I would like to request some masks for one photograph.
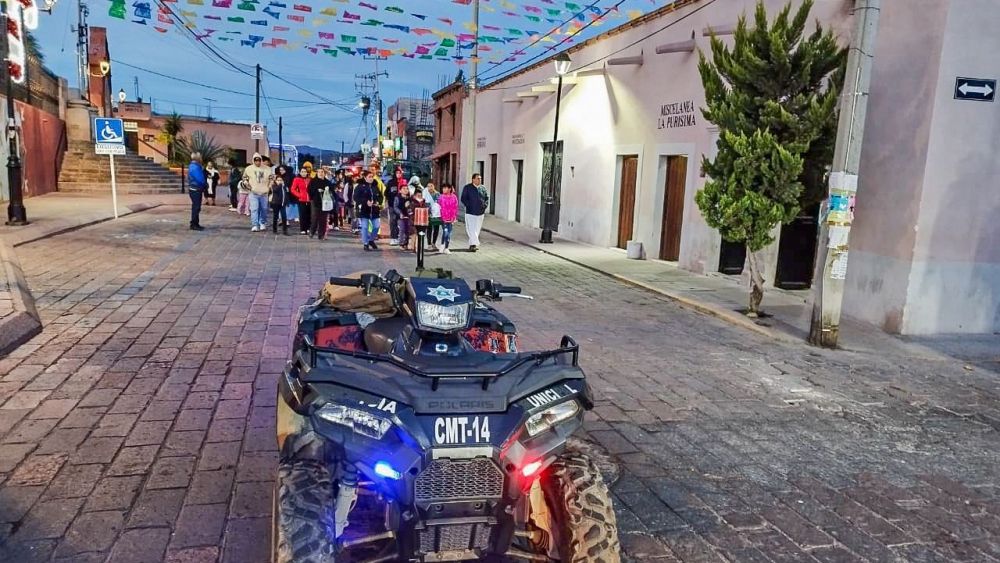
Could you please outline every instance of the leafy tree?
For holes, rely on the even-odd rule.
[[[210,137],[204,132],[199,130],[192,133],[190,137],[186,139],[182,138],[177,141],[175,150],[175,154],[179,162],[185,163],[190,161],[190,157],[192,153],[197,152],[201,154],[203,163],[207,164],[210,162],[220,163],[228,159],[231,154],[231,149],[216,142],[215,137]]]
[[[168,148],[167,152],[168,158],[171,162],[179,162],[182,164],[186,163],[186,159],[176,159],[175,150],[180,135],[184,130],[182,117],[175,112],[165,118],[161,130],[161,139],[167,143]]]
[[[752,28],[744,15],[739,19],[731,49],[716,36],[711,39],[712,60],[700,53],[699,69],[705,90],[707,107],[702,110],[706,119],[719,127],[718,154],[714,160],[703,159],[703,168],[710,178],[695,199],[707,223],[720,232],[725,240],[746,245],[751,282],[748,315],[757,316],[763,295],[763,273],[758,252],[774,241],[771,232],[781,223],[793,220],[802,206],[825,193],[824,181],[831,158],[836,128],[840,73],[846,58],[846,51],[837,45],[834,35],[817,24],[814,32],[807,37],[803,34],[814,0],[805,0],[793,17],[790,4],[785,6],[770,25],[763,2],[758,1]]]

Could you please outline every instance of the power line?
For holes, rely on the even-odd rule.
[[[619,0],[615,5],[605,9],[603,14],[599,18],[594,18],[580,29],[572,36],[568,35],[553,46],[547,48],[541,53],[519,64],[508,70],[501,72],[496,72],[492,76],[480,77],[481,80],[487,80],[505,74],[510,74],[553,51],[568,40],[596,23],[605,17],[612,11],[617,9],[627,0]],[[559,29],[564,25],[574,20],[576,16],[585,12],[581,11],[562,24],[558,26],[545,35],[540,37],[523,49],[517,49],[523,52],[540,42],[554,31]],[[508,57],[498,63],[491,63],[495,66],[484,74],[489,74],[495,70],[495,67],[500,65],[509,60],[512,55],[508,55]]]
[[[342,109],[353,109],[353,105],[334,101],[309,90],[293,82],[266,69],[262,69],[268,74],[287,84],[329,104]]]

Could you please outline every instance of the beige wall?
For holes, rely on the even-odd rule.
[[[996,149],[1000,136],[1000,104],[954,100],[956,77],[1000,78],[1000,36],[995,32],[1000,22],[1000,4],[993,0],[913,0],[904,6],[894,2],[884,2],[864,149],[857,220],[851,255],[845,309],[895,332],[918,334],[957,332],[988,333],[1000,329],[1000,190],[996,189],[1000,170]]]
[[[617,57],[645,54],[643,66],[608,66],[606,75],[581,77],[565,88],[560,118],[560,140],[564,141],[563,178],[559,236],[602,246],[613,246],[617,232],[620,156],[634,154],[640,157],[633,239],[642,241],[649,255],[655,257],[660,246],[666,155],[687,155],[689,164],[685,194],[680,266],[698,272],[717,271],[721,240],[717,232],[706,225],[694,201],[694,194],[705,184],[699,173],[702,155],[714,151],[714,130],[701,116],[704,95],[697,68],[698,52],[656,55],[658,45],[687,40],[694,30],[698,49],[709,50],[709,40],[701,32],[708,26],[733,26],[741,12],[754,9],[754,0],[731,0],[709,4],[697,1],[673,13],[636,26],[570,53],[574,62],[571,71],[599,69],[604,63],[586,65],[625,48]],[[513,220],[516,200],[512,160],[525,160],[521,222],[539,227],[542,170],[541,143],[552,141],[555,100],[554,92],[512,103],[504,102],[555,77],[550,63],[482,91],[477,102],[477,137],[486,139],[485,147],[478,148],[475,159],[487,162],[486,178],[490,178],[489,154],[498,154],[496,215]],[[812,17],[836,26],[845,44],[848,40],[847,8],[850,0],[817,0]],[[695,106],[693,126],[659,128],[661,105],[689,101]],[[774,14],[785,4],[784,0],[766,0],[769,11]],[[767,274],[771,279],[776,252],[771,250]],[[626,46],[647,35],[653,36],[631,47]],[[673,22],[680,22],[659,33],[653,32]]]
[[[214,121],[208,121],[190,118],[185,118],[182,136],[187,137],[196,131],[203,131],[210,137],[214,137],[217,143],[235,149],[240,149],[246,151],[248,161],[255,151],[255,141],[250,138],[250,125],[246,124]],[[146,141],[149,145],[139,142],[140,155],[149,157],[160,163],[166,162],[167,144],[158,140],[163,121],[163,116],[154,116],[150,121],[139,123],[139,136],[140,140],[147,136],[152,136],[153,140]],[[268,150],[267,140],[260,140],[261,154],[267,154]]]

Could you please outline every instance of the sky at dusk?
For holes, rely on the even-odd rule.
[[[360,49],[375,49],[372,54],[390,55],[377,65],[390,76],[380,78],[380,89],[386,107],[400,97],[420,97],[453,80],[460,68],[469,73],[472,6],[458,0],[183,0],[161,3],[157,0],[91,0],[89,25],[108,28],[114,92],[124,87],[130,101],[135,99],[135,77],[143,101],[153,101],[155,112],[205,116],[211,103],[212,118],[250,122],[254,119],[254,65],[259,64],[267,71],[264,75],[261,119],[269,128],[272,143],[277,141],[277,117],[284,117],[284,142],[338,150],[342,142],[355,149],[369,129],[362,128],[355,75],[374,72],[376,61],[348,53]],[[550,47],[565,47],[608,30],[664,4],[664,0],[576,0],[483,0],[480,19],[480,75],[488,79],[516,69],[523,61],[552,54]],[[75,35],[69,28],[76,23],[76,2],[59,0],[51,15],[42,13],[36,35],[49,68],[77,86]],[[239,92],[244,95],[181,82],[174,78]],[[192,23],[187,33],[171,20]],[[222,57],[212,57],[207,44]]]

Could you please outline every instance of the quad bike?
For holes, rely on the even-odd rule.
[[[278,382],[277,423],[280,462],[274,496],[272,547],[273,560],[281,563],[508,560],[619,563],[617,524],[607,486],[593,461],[567,445],[567,438],[581,426],[584,411],[592,408],[591,392],[578,365],[578,345],[566,335],[557,350],[518,353],[515,325],[486,303],[521,294],[519,289],[480,279],[474,292],[463,279],[404,278],[392,270],[383,276],[365,273],[351,278],[332,278],[317,301],[300,309],[293,356]]]

